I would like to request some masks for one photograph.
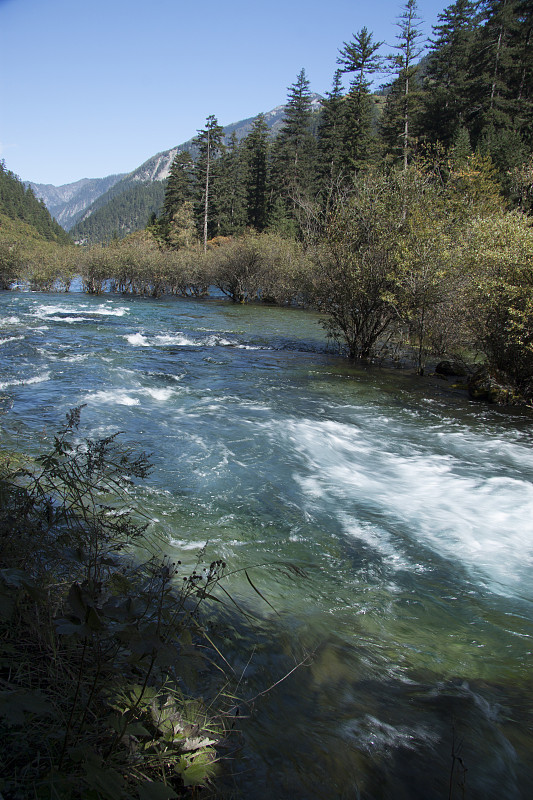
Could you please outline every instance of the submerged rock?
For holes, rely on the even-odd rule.
[[[435,368],[435,372],[439,375],[450,376],[458,376],[463,377],[467,375],[467,371],[465,367],[458,362],[445,360],[438,363]]]

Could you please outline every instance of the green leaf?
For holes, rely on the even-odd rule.
[[[200,763],[194,763],[182,772],[182,778],[185,786],[198,786],[204,784],[209,775],[211,765]]]
[[[119,773],[112,769],[103,769],[92,764],[84,764],[86,775],[86,780],[90,787],[98,791],[100,796],[109,800],[116,800],[122,795],[123,779]]]
[[[173,800],[179,797],[171,787],[159,782],[143,781],[138,787],[139,800]]]
[[[87,625],[91,631],[95,632],[98,631],[102,631],[105,627],[101,618],[97,611],[93,607],[89,607],[87,618]]]
[[[135,722],[128,725],[126,729],[126,734],[137,736],[143,736],[150,737],[151,735],[149,731],[139,722]]]
[[[280,616],[278,611],[274,607],[264,596],[256,586],[255,586],[250,577],[247,570],[245,568],[244,573],[250,585],[253,589],[263,600],[278,616]]]
[[[0,578],[8,589],[24,589],[32,599],[37,600],[44,598],[44,592],[38,587],[33,579],[29,574],[22,570],[14,569],[4,569],[0,571]]]
[[[29,586],[35,586],[34,582],[29,574],[22,570],[16,569],[4,569],[0,570],[0,577],[5,584],[12,587],[21,588],[26,588]]]
[[[156,656],[155,663],[159,666],[165,667],[174,665],[179,660],[179,649],[175,645],[165,644],[159,648]]]

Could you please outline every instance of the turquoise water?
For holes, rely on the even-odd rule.
[[[473,404],[398,372],[356,369],[330,353],[316,315],[296,310],[234,306],[224,300],[152,300],[11,292],[0,294],[0,388],[4,442],[15,448],[42,450],[71,407],[84,403],[83,430],[90,436],[123,430],[123,438],[153,452],[154,470],[135,498],[151,519],[149,534],[160,550],[193,565],[203,550],[207,561],[221,556],[230,570],[257,565],[249,574],[276,611],[261,601],[240,572],[227,584],[236,600],[259,617],[254,625],[236,622],[224,650],[240,679],[242,697],[255,698],[250,719],[242,720],[242,748],[235,756],[227,786],[239,798],[527,798],[533,778],[532,751],[533,454],[530,415]],[[297,577],[275,566],[289,562],[306,571],[306,577]],[[278,684],[302,660],[304,664]]]

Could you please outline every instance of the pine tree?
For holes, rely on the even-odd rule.
[[[517,100],[520,105],[517,116],[516,121],[525,141],[529,144],[530,152],[533,148],[533,5],[531,0],[520,0],[517,5],[516,10],[519,23],[517,48],[518,54],[516,80],[517,78],[516,95]]]
[[[526,160],[528,152],[527,142],[531,142],[532,78],[531,34],[533,10],[527,0],[487,0],[481,6],[481,10],[477,17],[477,26],[468,66],[471,76],[468,94],[468,102],[471,112],[467,123],[473,147],[492,159],[500,174],[500,180],[505,183],[508,179],[508,173]]]
[[[417,11],[416,0],[407,0],[402,13],[397,24],[400,31],[397,36],[398,44],[394,47],[398,51],[387,58],[396,76],[388,96],[381,128],[383,141],[391,154],[401,156],[404,170],[407,169],[412,143],[412,134],[413,118],[418,108],[420,93],[416,91],[417,61],[425,49],[421,43],[422,34],[417,25],[420,21]]]
[[[353,173],[366,166],[372,161],[376,153],[376,145],[373,129],[373,103],[370,92],[370,76],[382,70],[383,61],[378,52],[384,42],[374,42],[367,28],[363,27],[349,43],[345,42],[337,60],[342,67],[342,72],[355,75],[350,82],[350,90],[344,103],[344,134],[343,161],[347,171]]]
[[[453,143],[460,128],[468,124],[472,104],[470,98],[474,36],[478,24],[476,13],[477,4],[471,0],[458,0],[438,15],[438,24],[433,27],[433,36],[424,83],[422,126],[424,138],[432,142],[440,141],[447,148]]]
[[[297,198],[307,193],[311,189],[313,178],[312,170],[315,152],[315,140],[311,132],[311,98],[310,85],[303,68],[298,75],[296,82],[289,87],[284,123],[273,148],[273,172],[277,191],[294,206]]]
[[[517,147],[522,140],[531,143],[533,135],[531,131],[533,98],[533,10],[531,2],[526,0],[488,0],[482,9],[481,23],[478,31],[475,92],[474,97],[477,112],[472,129],[475,144],[481,144],[492,157],[503,173],[513,165],[509,160],[508,155],[516,156]]]
[[[218,175],[213,195],[216,209],[216,235],[227,236],[242,232],[246,225],[246,204],[244,178],[245,165],[244,165],[242,148],[238,142],[235,132],[233,132],[225,150],[217,162],[217,171]]]
[[[189,151],[179,151],[173,159],[170,169],[165,191],[165,197],[162,212],[162,217],[168,220],[172,219],[173,215],[183,203],[192,199],[193,161]]]
[[[317,141],[317,164],[316,168],[318,185],[326,203],[331,196],[334,187],[342,173],[343,144],[344,130],[344,103],[343,90],[341,78],[342,72],[339,68],[335,73],[331,92],[326,92],[326,98],[322,100],[322,108],[319,121]]]
[[[204,247],[204,252],[207,248],[207,239],[216,234],[215,210],[211,201],[214,193],[213,186],[217,179],[216,160],[225,149],[223,141],[223,130],[214,115],[209,115],[206,120],[205,128],[199,131],[194,143],[198,149],[198,158],[196,164],[196,193],[197,197],[196,214],[198,227],[202,232]]]
[[[268,127],[263,114],[259,114],[255,119],[249,134],[243,141],[244,179],[244,189],[246,197],[246,213],[247,225],[260,232],[264,230],[267,223],[268,195],[268,153],[269,149],[268,136]]]

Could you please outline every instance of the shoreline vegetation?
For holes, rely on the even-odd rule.
[[[15,247],[2,262],[2,289],[22,287],[37,291],[67,292],[76,280],[84,293],[96,296],[108,293],[131,297],[207,299],[215,293],[237,305],[250,303],[318,311],[328,338],[339,354],[356,363],[385,363],[414,368],[422,376],[430,363],[438,365],[437,374],[467,378],[470,396],[476,400],[532,406],[533,396],[533,231],[530,218],[516,210],[507,210],[489,177],[491,168],[485,160],[473,157],[459,175],[444,184],[420,165],[403,170],[362,175],[355,187],[339,196],[334,207],[326,213],[308,209],[307,236],[300,241],[274,232],[248,230],[239,235],[214,237],[203,246],[196,239],[174,250],[163,243],[153,227],[106,245],[84,247],[56,246],[47,254],[21,255]]]
[[[159,556],[146,538],[142,513],[131,509],[130,487],[147,477],[151,468],[149,456],[122,443],[117,435],[79,441],[81,408],[72,409],[48,451],[37,457],[0,450],[0,634],[1,638],[0,701],[0,796],[8,800],[98,798],[113,800],[170,800],[174,798],[219,796],[215,782],[221,759],[231,758],[239,748],[238,720],[249,701],[239,696],[239,678],[223,655],[223,639],[229,635],[219,610],[251,620],[230,596],[231,573],[221,559],[192,568]],[[239,569],[262,601],[268,603],[252,580],[253,567]],[[283,563],[276,567],[297,576],[304,574],[296,567]]]

